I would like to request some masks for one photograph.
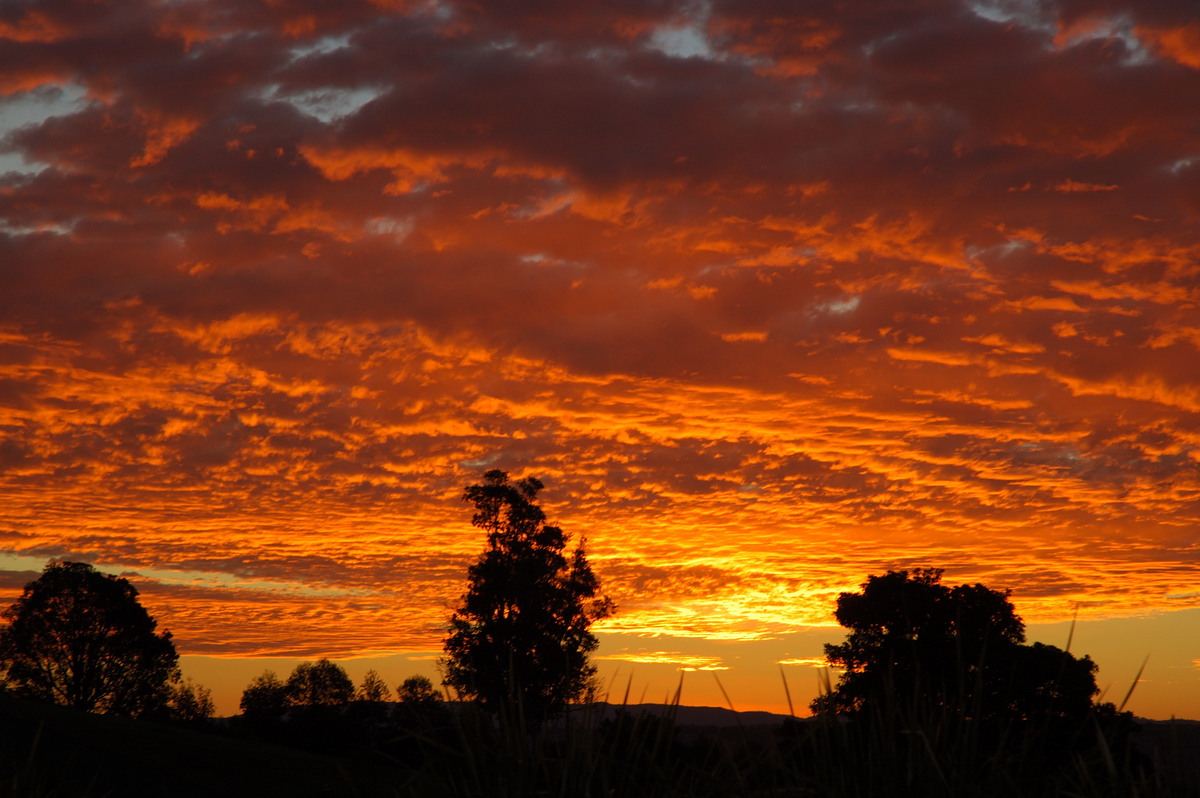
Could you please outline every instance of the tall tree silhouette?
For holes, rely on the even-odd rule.
[[[825,646],[826,660],[844,670],[836,688],[811,703],[815,714],[855,713],[893,701],[916,700],[927,707],[948,709],[965,717],[1019,719],[1058,717],[1082,718],[1091,709],[1093,696],[1097,693],[1094,662],[1044,644],[1024,645],[1024,626],[1005,593],[979,585],[942,586],[940,569],[889,572],[882,576],[870,576],[859,593],[841,593],[834,617],[851,632],[843,644]]]
[[[468,572],[469,588],[450,621],[450,634],[444,643],[446,683],[491,711],[521,713],[534,724],[583,695],[596,671],[588,659],[598,642],[590,630],[592,623],[612,613],[612,603],[599,595],[599,582],[588,563],[582,542],[569,557],[565,551],[568,540],[560,528],[549,525],[536,500],[543,483],[531,476],[510,484],[507,473],[495,469],[484,474],[484,482],[467,487],[463,499],[476,507],[471,523],[487,533],[487,549]]]
[[[48,564],[39,578],[27,584],[21,597],[1,614],[7,624],[0,632],[0,663],[4,685],[22,696],[92,712],[136,717],[165,712],[174,684],[179,681],[178,656],[169,633],[156,634],[156,623],[137,600],[138,592],[126,579],[102,573],[85,563],[57,562]]]

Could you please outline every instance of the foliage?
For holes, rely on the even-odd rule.
[[[254,719],[266,718],[280,715],[287,707],[289,702],[286,686],[272,670],[266,670],[259,676],[254,678],[243,692],[240,702],[240,709],[246,717]]]
[[[289,708],[307,706],[338,706],[350,702],[355,696],[354,684],[342,666],[325,659],[315,662],[302,662],[295,667],[284,683],[275,672],[269,670],[252,680],[243,692],[240,705],[243,714],[250,719],[278,718]],[[380,687],[385,695],[387,688],[372,670],[364,681],[364,689],[368,686],[375,690]],[[370,686],[372,675],[378,684]]]
[[[27,584],[21,597],[1,614],[8,623],[0,632],[0,666],[5,686],[21,696],[91,712],[138,717],[164,712],[173,684],[179,680],[178,657],[169,633],[156,634],[156,623],[137,600],[138,592],[126,579],[102,573],[85,563],[56,562],[48,564],[39,578]]]
[[[355,692],[353,682],[341,666],[326,659],[322,659],[315,663],[307,662],[297,664],[286,683],[286,692],[289,704],[300,706],[335,706],[345,704],[352,700]]]
[[[213,717],[215,710],[215,704],[210,690],[202,685],[194,683],[190,678],[172,687],[168,702],[169,715],[172,719],[187,722],[203,721]]]
[[[531,476],[511,484],[505,471],[493,470],[485,474],[483,483],[467,487],[463,499],[476,507],[471,523],[487,533],[487,550],[468,571],[469,589],[450,621],[450,633],[444,644],[446,684],[495,713],[522,713],[534,723],[557,712],[584,693],[596,671],[588,659],[598,642],[589,630],[593,622],[612,613],[612,604],[598,595],[599,583],[587,560],[582,542],[569,558],[565,553],[567,538],[559,527],[549,525],[536,500],[543,483]]]
[[[418,705],[440,703],[442,700],[441,696],[430,679],[419,674],[405,679],[397,689],[398,698],[403,704]]]
[[[376,671],[372,669],[366,672],[356,694],[358,700],[370,702],[384,702],[390,700],[390,691],[387,685]]]
[[[1053,646],[1024,644],[1024,626],[1005,593],[976,584],[948,588],[940,583],[941,570],[895,571],[867,578],[861,593],[842,593],[835,614],[839,623],[851,630],[844,644],[825,646],[827,661],[845,670],[836,688],[814,700],[812,708],[816,714],[860,713],[900,694],[926,705],[955,711],[967,718],[1021,720],[1048,717],[1085,718],[1097,692],[1094,663],[1087,657],[1078,658]]]

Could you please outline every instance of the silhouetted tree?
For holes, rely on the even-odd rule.
[[[441,696],[430,679],[424,676],[416,675],[405,679],[397,689],[398,698],[401,703],[412,705],[419,705],[442,702]]]
[[[367,671],[358,689],[357,698],[362,701],[375,702],[382,702],[390,700],[390,691],[386,684],[377,672],[373,669]]]
[[[334,706],[347,703],[354,698],[354,684],[343,668],[327,659],[322,659],[315,663],[305,662],[296,666],[286,682],[286,692],[289,704],[300,706]]]
[[[215,706],[211,691],[202,685],[194,683],[190,678],[172,688],[168,702],[169,715],[172,719],[187,722],[203,721],[212,717],[215,711]]]
[[[248,719],[262,719],[280,716],[289,704],[287,688],[274,671],[266,670],[259,676],[254,678],[243,692],[240,702],[241,711]]]
[[[450,634],[445,643],[445,683],[492,711],[520,712],[535,724],[584,693],[595,672],[588,659],[598,642],[589,630],[593,622],[612,613],[609,600],[597,596],[600,585],[587,560],[582,542],[569,558],[565,553],[567,538],[559,527],[549,525],[535,498],[544,485],[532,476],[510,484],[506,472],[494,469],[485,474],[483,483],[467,487],[463,499],[476,507],[472,523],[487,533],[487,549],[468,572],[469,588],[450,621]]]
[[[101,573],[86,563],[54,562],[47,565],[40,577],[25,586],[22,596],[1,614],[7,624],[0,632],[0,663],[4,685],[22,696],[93,712],[137,717],[164,713],[174,683],[179,680],[178,657],[169,633],[156,634],[156,623],[138,601],[138,591],[124,578]]]
[[[843,644],[825,646],[826,660],[844,670],[836,689],[815,699],[811,708],[818,714],[853,713],[891,701],[916,700],[925,706],[949,709],[964,717],[1018,719],[1086,716],[1097,690],[1092,661],[1043,644],[1024,645],[1024,627],[1008,598],[1010,593],[991,590],[979,584],[948,588],[940,583],[942,570],[930,569],[868,577],[860,593],[841,593],[834,617],[851,632]]]

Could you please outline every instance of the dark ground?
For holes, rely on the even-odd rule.
[[[402,766],[377,759],[337,758],[267,743],[248,737],[158,723],[92,715],[59,707],[28,702],[0,695],[0,798],[269,798],[276,795],[291,798],[371,798],[406,794],[410,772]],[[766,742],[785,718],[761,713],[737,713],[717,708],[672,708],[648,705],[626,709],[673,717],[679,725],[680,738],[731,739]],[[1162,773],[1189,774],[1187,783],[1200,784],[1200,721],[1142,721],[1137,745]]]
[[[0,796],[57,796],[97,798],[191,798],[293,796],[297,798],[325,798],[391,796],[404,781],[404,772],[380,764],[343,760],[256,741],[171,725],[94,715],[0,696]]]

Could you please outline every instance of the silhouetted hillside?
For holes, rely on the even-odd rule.
[[[175,726],[86,713],[0,696],[0,779],[7,788],[17,779],[17,789],[4,789],[5,796],[127,796],[131,798],[191,798],[288,796],[298,798],[322,798],[392,796],[403,779],[400,771],[368,763],[346,761],[259,742]]]
[[[622,709],[633,712],[645,712],[673,718],[679,727],[693,727],[716,728],[761,726],[765,725],[778,726],[791,716],[761,711],[734,711],[727,708],[713,707],[673,706],[666,704],[641,704],[621,706],[609,704],[613,710]]]
[[[600,785],[613,795],[655,794],[693,798],[698,795],[819,795],[821,784],[811,773],[831,773],[829,763],[842,760],[831,754],[814,761],[787,747],[789,740],[802,742],[811,726],[805,719],[789,726],[802,736],[780,735],[787,716],[763,712],[738,712],[716,707],[679,707],[660,704],[591,707],[583,711],[601,713],[601,717],[546,730],[540,739],[504,738],[466,722],[449,746],[437,745],[429,761],[392,766],[378,760],[339,758],[230,735],[144,721],[95,715],[0,696],[0,795],[9,798],[159,798],[262,797],[313,798],[489,795],[501,785],[509,794],[578,795],[577,787]],[[1156,766],[1159,777],[1133,782],[1149,787],[1138,794],[1171,798],[1194,795],[1190,790],[1200,782],[1200,723],[1142,721],[1138,744]],[[657,722],[608,725],[608,721],[641,714],[674,721],[677,733]],[[598,730],[598,738],[579,733],[588,728]],[[1110,794],[1099,788],[1080,795]],[[523,765],[518,761],[534,752],[533,760]]]

